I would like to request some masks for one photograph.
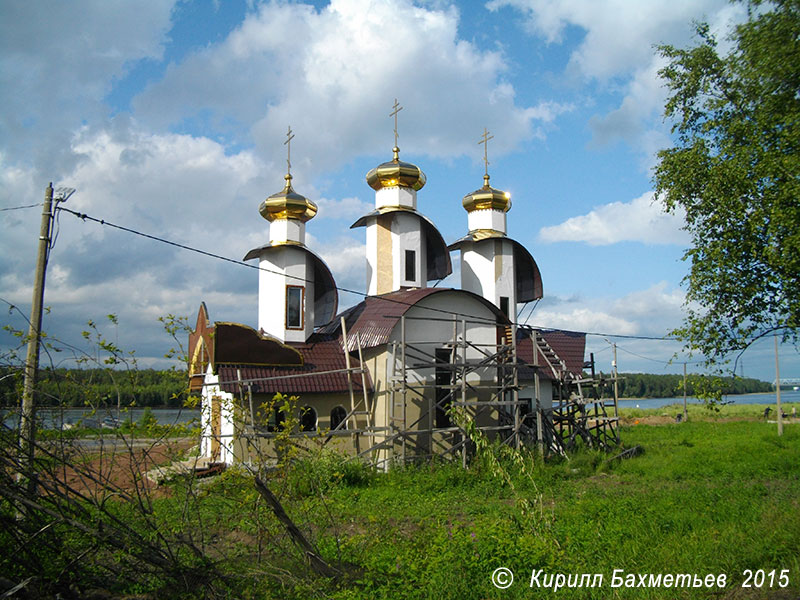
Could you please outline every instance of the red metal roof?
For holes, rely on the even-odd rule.
[[[301,366],[272,366],[220,364],[217,369],[223,391],[238,394],[237,370],[243,380],[255,380],[280,377],[279,379],[268,379],[264,381],[252,381],[252,393],[265,394],[284,393],[284,394],[349,392],[347,373],[325,373],[329,371],[346,369],[346,360],[338,337],[314,333],[306,344],[287,343],[302,354],[305,363]],[[350,374],[354,392],[362,393],[361,373]],[[357,368],[361,365],[358,360],[351,357],[351,368]],[[366,378],[368,391],[373,388],[368,372]],[[309,375],[302,377],[285,377],[299,374]]]

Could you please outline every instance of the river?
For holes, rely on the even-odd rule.
[[[619,404],[620,408],[633,408],[637,407],[642,409],[657,408],[673,404],[683,404],[683,396],[680,397],[664,398],[620,399]],[[770,392],[768,393],[759,393],[735,395],[727,395],[723,396],[723,401],[735,404],[751,404],[776,405],[776,392]],[[793,403],[800,403],[800,390],[781,390],[781,400],[782,404]],[[687,399],[687,404],[695,404],[702,403],[702,401],[690,395]]]
[[[42,427],[50,429],[60,428],[65,424],[69,426],[82,422],[89,426],[98,426],[106,418],[117,418],[117,408],[102,409],[96,412],[83,408],[40,408],[37,412],[37,419]],[[160,424],[184,424],[193,421],[199,423],[200,409],[186,409],[152,408],[152,413]],[[683,397],[665,398],[619,399],[619,408],[657,408],[674,404],[682,404]],[[736,395],[727,395],[723,397],[724,401],[735,404],[755,404],[772,405],[776,404],[776,392]],[[18,410],[0,409],[3,422],[7,427],[16,428],[18,421]],[[137,422],[141,417],[145,409],[141,408],[122,409],[119,420]],[[782,404],[800,403],[800,390],[781,390]],[[696,404],[703,402],[692,396],[687,398],[687,403]]]
[[[85,408],[38,408],[37,413],[37,420],[42,428],[51,429],[57,429],[81,423],[87,426],[97,427],[106,419],[117,419],[124,422],[130,421],[138,422],[145,410],[144,408],[125,408],[118,415],[117,408],[105,408],[95,411]],[[158,423],[163,425],[174,424],[186,424],[194,420],[199,423],[200,409],[172,408],[152,408],[151,410]],[[12,428],[16,428],[18,424],[18,410],[0,409],[0,415],[5,426]]]

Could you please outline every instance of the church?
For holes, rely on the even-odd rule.
[[[395,142],[391,159],[368,171],[365,182],[374,190],[375,207],[350,227],[364,229],[366,238],[366,289],[362,302],[339,312],[336,282],[325,262],[305,244],[305,228],[317,213],[316,203],[293,190],[290,160],[283,189],[260,202],[259,213],[269,224],[269,242],[246,253],[244,260],[258,261],[258,330],[238,323],[211,320],[205,304],[201,304],[194,331],[189,336],[191,389],[202,398],[202,456],[214,463],[275,461],[280,451],[276,441],[282,430],[298,446],[326,446],[386,468],[393,462],[439,456],[467,460],[474,432],[518,446],[542,438],[558,382],[580,378],[584,365],[585,336],[565,331],[531,329],[517,325],[518,305],[540,299],[544,292],[538,264],[523,245],[507,236],[507,212],[512,208],[509,194],[491,186],[486,151],[490,136],[484,131],[484,185],[463,197],[467,234],[448,245],[432,221],[418,208],[418,196],[427,180],[419,166],[401,160],[397,144],[395,104]],[[461,288],[430,287],[452,273],[451,252],[460,253]]]

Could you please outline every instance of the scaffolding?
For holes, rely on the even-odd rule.
[[[609,380],[596,377],[593,357],[587,365],[591,370],[591,376],[578,376],[570,371],[540,333],[532,329],[534,365],[520,364],[517,354],[517,325],[497,325],[497,343],[476,343],[467,335],[468,325],[485,322],[452,318],[452,338],[444,344],[441,340],[408,340],[406,322],[415,319],[404,315],[400,319],[400,339],[389,343],[391,372],[387,374],[386,413],[391,434],[363,451],[359,456],[377,456],[382,449],[384,458],[378,462],[405,462],[437,457],[452,458],[459,456],[465,467],[474,448],[470,430],[519,449],[523,445],[539,448],[541,455],[565,454],[582,442],[591,448],[611,449],[619,444],[615,401],[602,396]],[[519,369],[532,366],[534,371],[534,406],[519,398],[520,384]],[[541,371],[548,371],[553,382],[554,396],[552,409],[543,408],[540,381]],[[410,402],[420,407],[413,417],[408,416]],[[610,405],[615,409],[612,417],[606,410]],[[481,377],[491,372],[492,378]]]
[[[539,331],[530,329],[534,349],[533,364],[518,361],[516,325],[495,324],[496,339],[479,343],[468,333],[471,325],[487,326],[486,321],[475,321],[467,318],[435,319],[402,315],[399,320],[399,339],[387,342],[386,387],[380,399],[377,394],[371,398],[367,390],[367,371],[357,331],[350,346],[345,320],[341,319],[341,335],[346,368],[325,373],[347,373],[350,409],[343,421],[325,435],[323,446],[336,437],[352,436],[354,456],[370,461],[380,468],[387,468],[392,464],[441,458],[459,461],[466,466],[475,450],[475,437],[480,436],[514,447],[537,447],[542,456],[563,455],[580,445],[607,450],[619,445],[616,401],[603,395],[612,379],[596,377],[593,358],[583,366],[591,371],[578,374],[571,372]],[[275,433],[256,426],[250,384],[257,380],[244,380],[237,374],[240,401],[248,415],[242,436],[250,439],[275,437]],[[453,323],[450,339],[408,339],[408,323],[416,320]],[[520,400],[520,369],[533,373],[533,400]],[[541,398],[541,377],[549,378],[553,387],[552,407]],[[289,379],[314,376],[321,373],[288,374],[270,379]],[[361,376],[361,394],[355,391],[351,376]],[[381,400],[384,419],[380,427],[376,417]],[[357,368],[351,365],[351,352],[356,352],[359,360]]]
[[[520,406],[525,403],[519,401],[516,374],[515,327],[502,327],[503,338],[492,344],[471,342],[467,333],[469,319],[452,319],[452,338],[448,340],[407,340],[407,321],[415,319],[404,315],[400,320],[400,340],[389,343],[391,371],[387,379],[387,414],[391,435],[374,447],[387,450],[385,460],[404,463],[410,460],[430,459],[435,456],[453,458],[460,455],[462,463],[466,465],[473,446],[468,423],[474,424],[474,431],[494,437],[500,436],[503,442],[519,447],[521,430]],[[410,402],[419,408],[413,417],[408,416]]]

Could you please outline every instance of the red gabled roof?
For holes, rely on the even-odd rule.
[[[328,373],[328,371],[345,370],[346,361],[339,339],[333,336],[318,334],[313,334],[305,344],[289,344],[303,356],[303,366],[273,366],[222,364],[218,365],[218,372],[222,389],[227,392],[239,394],[239,387],[237,381],[240,374],[242,381],[253,380],[251,384],[253,393],[266,394],[336,393],[349,391],[348,376],[346,372]],[[356,393],[362,393],[362,378],[360,373],[354,373],[349,376]],[[357,359],[351,357],[351,368],[358,368],[360,364]],[[366,373],[367,389],[371,391],[372,383],[368,373]],[[294,375],[306,375],[302,377],[286,377]]]

